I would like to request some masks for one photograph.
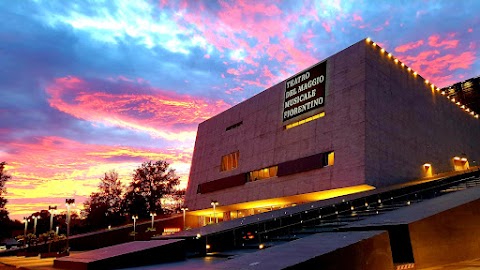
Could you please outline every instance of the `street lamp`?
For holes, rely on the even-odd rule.
[[[180,209],[183,211],[183,230],[185,230],[186,226],[185,227],[186,221],[186,212],[188,209],[189,208],[185,206]]]
[[[133,232],[134,236],[134,241],[136,237],[135,238],[136,234],[136,220],[138,219],[138,215],[134,215],[132,216],[133,222],[133,230],[134,228]]]
[[[37,220],[41,218],[40,217],[39,215],[36,215],[32,216],[32,217],[34,221],[34,230],[33,234],[36,235],[37,221]]]
[[[67,221],[66,219],[67,227],[67,237],[66,241],[67,245],[67,252],[69,252],[69,243],[70,225],[70,208],[71,206],[75,206],[75,199],[66,199],[67,215]]]
[[[154,229],[154,217],[157,216],[157,213],[153,212],[150,212],[151,220],[151,228],[153,232]]]
[[[49,231],[52,231],[53,229],[53,221],[54,215],[57,209],[57,206],[49,206],[49,210],[48,210],[50,213],[50,224]]]
[[[26,245],[27,230],[28,224],[29,221],[27,217],[24,217],[23,220],[24,225],[25,223],[24,232],[24,245]]]
[[[214,218],[216,221],[217,224],[218,222],[218,218],[216,216],[216,206],[220,205],[219,204],[218,201],[214,200],[213,201],[212,199],[211,204],[213,207],[213,212]]]

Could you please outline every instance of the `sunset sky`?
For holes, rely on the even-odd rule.
[[[480,1],[339,1],[196,1],[119,1],[23,1],[0,1],[0,156],[0,160],[8,163],[7,171],[13,178],[7,183],[10,217],[20,219],[25,215],[56,205],[63,209],[65,198],[75,198],[78,206],[95,190],[103,173],[113,169],[118,171],[124,183],[129,183],[134,169],[147,160],[166,159],[181,177],[183,187],[187,183],[197,124],[213,116],[366,37],[370,37],[424,77],[440,87],[480,75]]]

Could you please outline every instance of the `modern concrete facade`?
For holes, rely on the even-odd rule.
[[[449,99],[438,89],[415,72],[367,39],[357,43],[314,66],[270,88],[199,125],[186,197],[186,203],[192,214],[211,218],[215,216],[225,220],[240,217],[237,210],[242,210],[242,216],[295,203],[300,203],[404,182],[444,172],[467,169],[469,165],[476,165],[480,159],[480,121],[477,113],[464,108]],[[290,117],[286,117],[287,102],[302,94],[288,91],[307,83],[324,76],[321,80],[313,81],[314,86],[302,92],[310,94],[314,88],[323,99],[320,105]],[[263,169],[270,172],[269,177],[257,179],[251,175],[261,175]],[[326,67],[325,74],[318,75],[318,67]],[[305,96],[302,105],[313,101]],[[233,164],[224,165],[226,159],[233,160]],[[214,212],[211,201],[218,203]],[[310,73],[316,75],[308,78]]]

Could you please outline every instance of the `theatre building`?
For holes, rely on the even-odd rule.
[[[480,161],[480,121],[478,113],[434,85],[369,39],[364,39],[336,54],[302,71],[278,84],[200,124],[198,129],[185,203],[189,210],[191,227],[205,225],[213,222],[232,219],[294,205],[407,182],[416,179],[432,177],[440,173],[466,170]]]

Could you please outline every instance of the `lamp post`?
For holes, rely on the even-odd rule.
[[[154,217],[158,215],[154,212],[150,212],[151,220],[151,228],[153,232],[154,229]]]
[[[218,222],[218,218],[216,216],[216,206],[220,205],[219,204],[218,201],[214,200],[213,201],[212,199],[211,204],[213,207],[213,214],[214,218],[216,221],[217,224]]]
[[[133,222],[133,228],[134,230],[133,229],[134,241],[136,238],[136,220],[138,219],[138,215],[134,215],[132,216]]]
[[[186,221],[186,212],[188,209],[189,208],[185,206],[180,209],[183,211],[183,230],[185,230],[186,226],[185,227]]]
[[[50,224],[49,231],[52,231],[53,229],[53,220],[55,212],[56,212],[57,206],[49,206],[49,210],[48,210],[50,213]]]
[[[24,230],[24,245],[26,245],[27,230],[28,224],[29,221],[27,217],[25,217],[24,216],[23,221],[25,225]]]
[[[40,217],[39,215],[36,215],[32,216],[32,217],[34,221],[34,230],[33,234],[36,235],[37,222]]]
[[[71,206],[75,206],[75,199],[66,199],[67,214],[67,218],[66,222],[67,226],[67,236],[66,240],[67,246],[67,252],[69,252],[69,243],[70,225],[70,208]]]

